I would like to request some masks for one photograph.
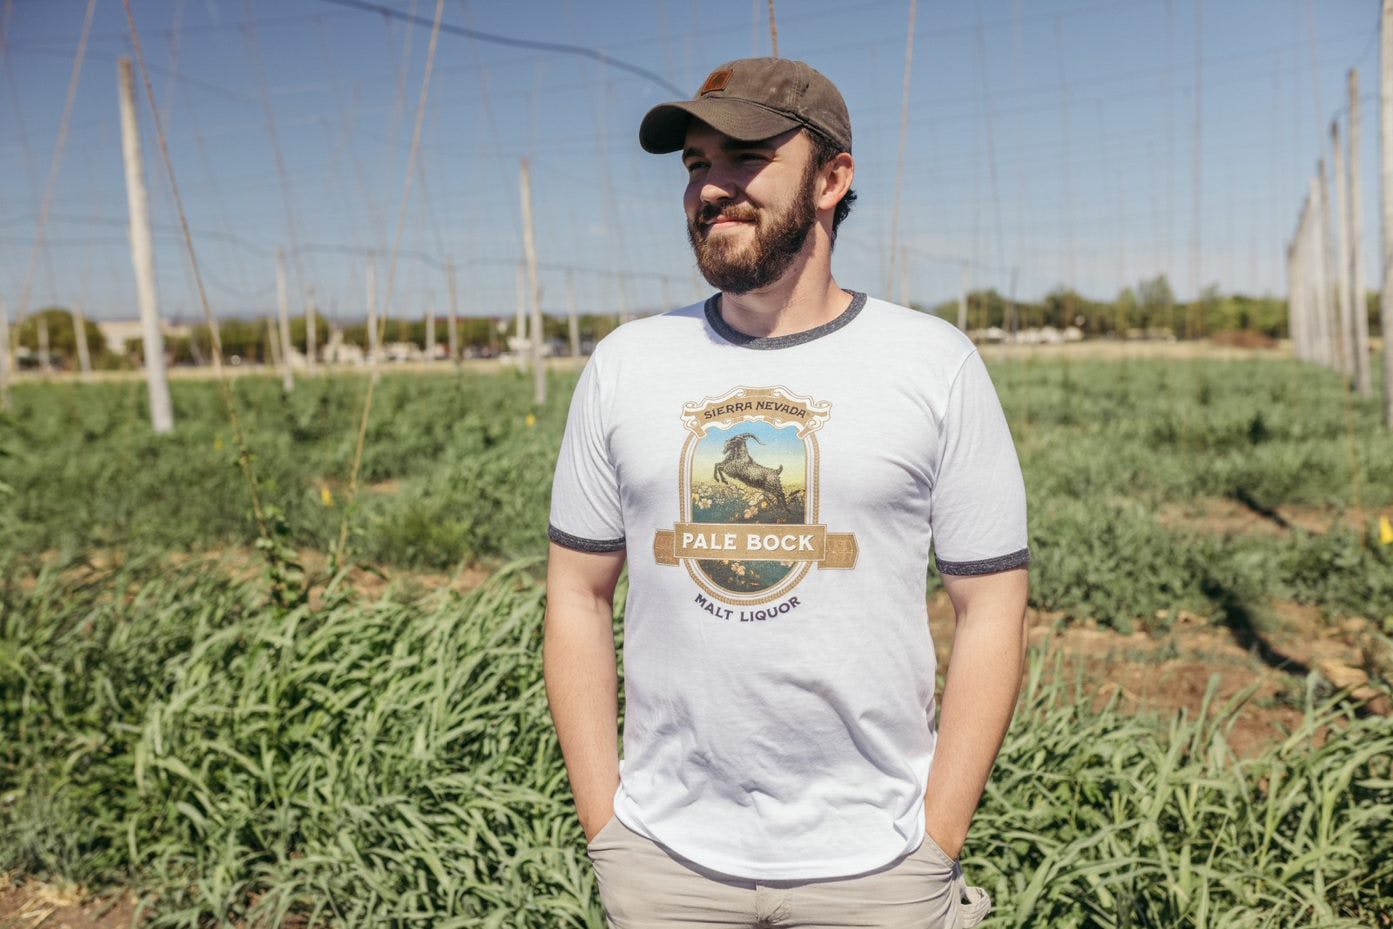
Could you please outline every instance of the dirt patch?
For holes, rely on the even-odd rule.
[[[1280,344],[1277,340],[1259,331],[1248,329],[1216,331],[1210,338],[1211,343],[1217,346],[1224,346],[1248,349],[1274,349]]]
[[[53,885],[31,880],[17,881],[7,876],[0,876],[0,929],[128,929],[134,925],[136,903],[128,891],[90,897],[79,888]]]
[[[356,564],[350,567],[342,583],[368,598],[380,597],[395,585],[419,592],[447,589],[463,593],[476,589],[498,569],[495,564],[476,564],[463,566],[451,573],[429,572]],[[229,546],[190,552],[170,552],[162,556],[165,563],[172,567],[182,567],[192,563],[204,564],[236,581],[252,581],[262,576],[266,566],[264,555],[251,547]],[[300,565],[315,581],[310,603],[316,606],[322,603],[324,587],[329,575],[329,559],[325,553],[312,549],[299,549],[296,556]],[[91,576],[95,572],[106,572],[118,568],[124,556],[120,552],[109,550],[92,550],[85,554],[85,563],[67,570],[75,578]],[[36,580],[31,574],[19,579],[21,589],[33,590]],[[55,550],[40,555],[40,560],[52,562],[59,557]]]
[[[1200,615],[1182,611],[1166,633],[1156,635],[1140,632],[1127,635],[1088,623],[1065,624],[1056,615],[1030,610],[1030,648],[1059,656],[1058,674],[1070,683],[1080,678],[1096,709],[1113,700],[1125,712],[1167,717],[1184,710],[1192,719],[1202,711],[1212,680],[1215,688],[1211,705],[1217,708],[1236,698],[1244,699],[1229,734],[1230,745],[1241,757],[1251,757],[1291,734],[1302,722],[1306,670],[1314,670],[1329,682],[1331,690],[1352,686],[1358,699],[1369,700],[1369,710],[1387,715],[1393,707],[1386,695],[1370,686],[1365,664],[1364,625],[1352,620],[1334,626],[1325,622],[1318,608],[1277,602],[1266,615],[1262,649],[1244,647],[1229,630]],[[948,667],[955,623],[952,605],[942,590],[929,601],[930,621],[940,668]]]
[[[1162,506],[1158,518],[1165,527],[1201,531],[1227,536],[1243,534],[1280,536],[1298,529],[1321,535],[1339,527],[1362,532],[1366,523],[1377,519],[1378,514],[1369,510],[1284,504],[1276,507],[1257,507],[1229,497],[1208,497]]]

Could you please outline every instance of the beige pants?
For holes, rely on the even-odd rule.
[[[966,885],[960,867],[929,838],[913,853],[879,869],[849,878],[766,881],[739,879],[711,871],[638,834],[613,817],[586,847],[597,877],[602,906],[610,929],[706,929],[710,927],[744,927],[750,929],[843,929],[866,926],[872,929],[962,929],[978,925],[992,906],[984,890]]]

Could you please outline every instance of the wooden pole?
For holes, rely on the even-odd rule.
[[[566,282],[568,321],[568,332],[571,357],[576,358],[581,356],[578,319],[573,272],[569,268],[566,273]]]
[[[450,259],[447,263],[447,276],[449,307],[447,330],[449,355],[452,362],[460,362],[460,356],[458,340],[458,316],[455,265]]]
[[[538,406],[546,402],[546,384],[545,369],[542,361],[543,335],[542,317],[540,308],[541,294],[534,234],[529,161],[525,156],[521,159],[520,170],[521,202],[523,217],[523,242],[527,268],[531,313],[530,336],[528,347],[533,373],[534,401]]]
[[[433,305],[428,305],[425,317],[425,350],[427,361],[433,361],[435,356],[436,337],[435,328],[435,315]],[[433,304],[433,299],[428,301],[428,304]]]
[[[1319,159],[1315,194],[1316,210],[1314,258],[1317,312],[1319,331],[1320,362],[1333,369],[1338,369],[1338,342],[1336,338],[1335,313],[1330,286],[1332,272],[1330,252],[1330,201],[1326,167],[1324,159]]]
[[[1288,337],[1292,345],[1294,357],[1300,359],[1300,346],[1296,336],[1296,302],[1295,239],[1287,245],[1285,253],[1285,268],[1287,281],[1288,307]]]
[[[283,250],[278,248],[275,257],[280,366],[283,390],[288,393],[294,390],[294,381],[291,366],[292,346],[290,332],[288,298],[284,254]]]
[[[0,299],[0,411],[8,411],[10,407],[10,384],[13,368],[13,358],[7,307],[3,299]]]
[[[307,287],[307,297],[305,311],[305,319],[306,333],[305,337],[306,351],[306,368],[314,368],[316,364],[317,348],[317,319],[318,315],[316,297],[314,287]]]
[[[148,195],[145,183],[135,102],[132,63],[128,57],[118,59],[118,92],[130,227],[131,252],[142,324],[144,357],[153,432],[159,434],[172,432],[174,424],[165,361],[164,346],[155,281],[152,234],[149,219]]]
[[[961,272],[957,322],[958,328],[966,333],[968,325],[968,307],[967,298],[969,283],[969,272],[968,267],[964,265]]]
[[[1332,121],[1330,129],[1332,152],[1332,170],[1334,177],[1333,230],[1335,265],[1335,294],[1337,302],[1339,371],[1352,381],[1354,374],[1354,330],[1352,300],[1348,275],[1348,229],[1347,218],[1348,192],[1343,150],[1341,145],[1338,121]]]
[[[38,351],[41,367],[44,372],[52,371],[50,339],[46,316],[42,311],[34,315]]]
[[[1321,332],[1315,270],[1316,252],[1316,212],[1315,183],[1313,178],[1308,185],[1308,194],[1306,200],[1306,210],[1299,256],[1302,286],[1300,295],[1302,300],[1303,326],[1306,336],[1305,340],[1307,351],[1306,360],[1317,364],[1321,363]]]
[[[890,265],[887,276],[886,294],[896,293],[898,304],[908,305],[903,283],[903,273],[900,269],[900,215],[908,129],[911,81],[917,7],[917,0],[910,0],[902,89],[902,101],[900,117],[900,128],[894,196],[891,222]],[[900,285],[897,291],[893,289],[896,284]]]
[[[367,324],[368,358],[370,363],[375,364],[379,354],[379,340],[377,310],[377,292],[375,256],[370,256],[366,271]]]
[[[84,380],[90,379],[92,371],[89,347],[86,330],[86,321],[84,312],[80,303],[75,303],[72,310],[72,317],[74,328],[75,342],[78,354],[79,368],[82,373]]]
[[[1380,40],[1380,152],[1382,257],[1381,326],[1383,349],[1383,379],[1384,425],[1393,430],[1393,0],[1382,0]]]
[[[1349,277],[1353,303],[1354,323],[1355,387],[1360,396],[1369,397],[1372,393],[1370,369],[1367,297],[1362,260],[1362,240],[1363,236],[1361,195],[1360,150],[1361,129],[1360,122],[1357,70],[1351,69],[1348,73],[1349,97],[1350,101],[1348,170],[1349,206],[1348,216],[1350,249],[1349,256]]]
[[[516,267],[515,280],[515,347],[516,355],[515,362],[521,370],[527,370],[529,357],[526,308],[525,279],[525,272],[523,263],[519,263]]]
[[[1288,250],[1288,328],[1295,359],[1308,362],[1312,357],[1312,350],[1306,294],[1306,241],[1309,222],[1310,202],[1308,197],[1303,204],[1292,242]]]
[[[279,369],[281,365],[280,340],[273,322],[268,316],[266,320],[266,329],[265,336],[267,347],[267,361],[272,368]]]

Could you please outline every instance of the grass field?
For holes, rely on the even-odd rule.
[[[534,410],[523,377],[479,372],[384,376],[369,431],[361,497],[350,509],[345,492],[364,380],[350,376],[303,379],[289,398],[272,381],[245,377],[234,385],[265,499],[274,506],[279,557],[296,560],[291,595],[274,599],[257,571],[256,529],[232,438],[212,383],[175,383],[176,434],[149,435],[139,384],[22,384],[0,434],[0,872],[137,892],[155,925],[601,926],[599,911],[541,685],[542,565],[550,477],[575,371],[554,371],[547,407]],[[1349,399],[1329,372],[1269,357],[1070,359],[1039,355],[991,363],[1024,465],[1030,502],[1033,616],[1042,627],[1109,636],[1112,643],[1165,642],[1194,626],[1223,632],[1287,682],[1278,692],[1217,683],[1178,716],[1139,716],[1116,690],[1099,695],[1113,659],[1084,666],[1042,647],[968,849],[966,868],[994,894],[993,926],[1393,926],[1393,725],[1342,693],[1306,653],[1274,652],[1268,642],[1281,616],[1300,610],[1312,635],[1340,640],[1366,694],[1387,688],[1393,616],[1393,544],[1382,543],[1377,517],[1393,514],[1393,442],[1373,405]],[[1240,748],[1233,740],[1258,699],[1280,701],[1284,731]],[[322,567],[348,509],[352,570],[332,577]]]

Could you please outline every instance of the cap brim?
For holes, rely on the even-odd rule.
[[[724,134],[740,141],[757,141],[773,137],[801,125],[799,121],[745,100],[734,98],[710,97],[659,105],[650,110],[642,121],[639,134],[641,146],[650,153],[663,154],[678,151],[683,147],[690,119],[696,118]]]

